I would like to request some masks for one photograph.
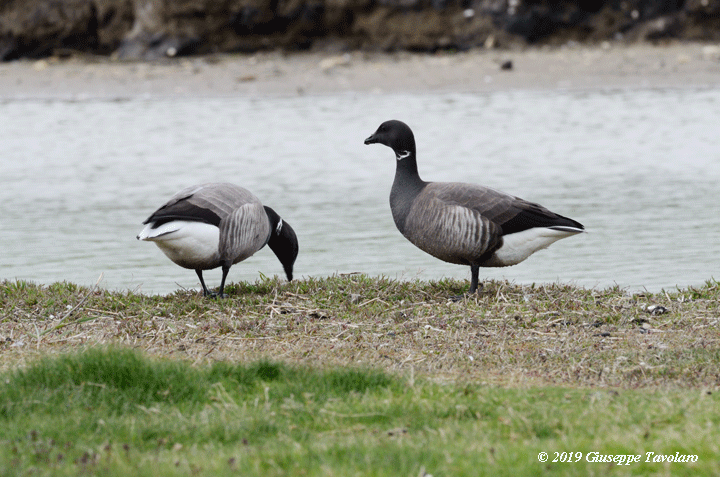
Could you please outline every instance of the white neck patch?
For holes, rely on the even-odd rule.
[[[275,232],[277,234],[279,234],[283,226],[283,220],[280,218],[276,227]]]
[[[396,159],[399,161],[404,159],[410,156],[410,151],[401,151],[396,153]]]

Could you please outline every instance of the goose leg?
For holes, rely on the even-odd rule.
[[[196,273],[198,277],[203,288],[203,295],[206,296],[213,296],[213,294],[207,288],[203,278],[202,272],[203,271],[199,269],[195,269]]]
[[[222,277],[218,295],[217,296],[221,298],[225,298],[229,295],[224,294],[224,288],[226,280],[231,264],[229,263],[224,263],[222,266]]]
[[[468,294],[472,294],[476,292],[478,288],[479,276],[479,266],[475,264],[471,264],[471,283],[470,287],[468,291]]]
[[[478,289],[478,288],[482,289],[482,285],[479,282],[479,265],[471,265],[471,282],[470,287],[467,293],[451,297],[452,301],[461,301],[465,298],[475,293]]]

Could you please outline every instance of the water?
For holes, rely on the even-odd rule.
[[[720,89],[657,89],[593,91],[515,91],[478,94],[348,94],[278,98],[150,98],[67,100],[7,100],[0,103],[3,124],[0,142],[0,279],[24,279],[46,284],[64,280],[92,286],[102,272],[104,288],[159,293],[200,286],[194,273],[172,264],[155,245],[134,239],[144,219],[181,187],[202,182],[231,181],[251,190],[298,231],[301,250],[295,269],[296,278],[358,272],[404,279],[469,278],[469,268],[440,262],[417,249],[396,232],[387,203],[396,161],[391,150],[381,145],[365,146],[362,141],[386,118],[406,120],[416,133],[420,174],[426,180],[479,182],[537,202],[583,223],[590,233],[565,239],[512,268],[481,270],[481,278],[506,278],[517,283],[565,282],[598,289],[615,285],[633,290],[687,287],[720,277],[720,215],[717,207],[720,177],[720,137],[716,123],[720,113]],[[230,281],[256,280],[260,275],[282,275],[282,267],[268,248],[230,269]],[[209,287],[219,285],[220,271],[205,272]]]

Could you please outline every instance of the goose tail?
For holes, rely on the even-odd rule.
[[[564,226],[552,226],[548,229],[554,230],[559,232],[563,232],[569,235],[573,235],[581,233],[585,233],[587,232],[583,226],[578,227]]]
[[[140,231],[136,237],[139,240],[148,241],[152,241],[179,230],[180,223],[174,222],[170,222],[156,227],[155,222],[150,222]]]

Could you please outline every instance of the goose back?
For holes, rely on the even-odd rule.
[[[148,218],[144,223],[155,229],[172,222],[200,222],[219,228],[219,234],[217,260],[202,265],[204,269],[215,268],[224,262],[237,263],[249,257],[262,248],[267,243],[270,236],[270,227],[266,212],[258,198],[246,189],[230,183],[210,183],[186,188],[180,191]],[[195,265],[187,268],[197,268]]]

